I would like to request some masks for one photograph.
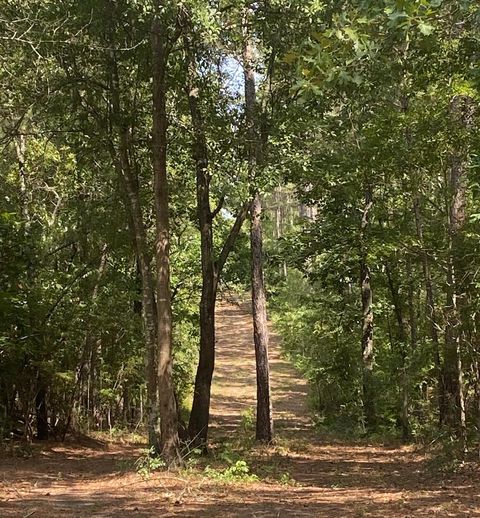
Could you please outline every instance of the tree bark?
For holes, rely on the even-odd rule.
[[[273,439],[273,419],[270,383],[268,353],[268,333],[266,303],[263,269],[263,244],[261,214],[262,210],[261,200],[259,194],[255,192],[250,212],[251,220],[250,237],[251,263],[252,308],[256,365],[257,393],[256,440],[270,443]],[[245,113],[247,129],[249,164],[249,180],[254,183],[260,159],[262,144],[259,137],[260,134],[256,109],[256,93],[253,48],[248,29],[248,13],[243,30],[245,39],[243,53],[245,92]]]
[[[37,392],[35,398],[36,421],[37,435],[37,440],[48,440],[49,436],[48,417],[47,403],[46,400],[47,391],[42,381],[41,375],[39,373],[38,385]]]
[[[277,246],[279,245],[279,241],[283,235],[283,223],[284,217],[283,213],[284,207],[283,203],[284,201],[284,197],[280,186],[274,189],[275,214],[274,218],[275,222],[275,237],[277,241]],[[287,262],[284,259],[279,266],[279,272],[280,276],[287,280],[288,276]]]
[[[463,228],[466,220],[467,178],[468,154],[464,151],[457,151],[452,155],[448,179],[449,183],[448,187],[449,197],[448,201],[449,213],[447,276],[446,322],[443,373],[445,385],[446,401],[445,410],[446,424],[455,427],[466,447],[466,415],[462,366],[463,332],[459,306],[461,291],[461,285],[460,281],[463,233]],[[451,114],[456,124],[462,129],[468,129],[471,123],[472,114],[472,103],[470,97],[456,96],[451,102]]]
[[[369,223],[369,213],[373,205],[372,192],[368,188],[365,195],[365,202],[361,225],[360,236],[360,277],[362,308],[362,335],[361,339],[362,361],[362,399],[364,426],[366,431],[373,430],[376,424],[375,393],[373,383],[374,353],[373,342],[374,320],[373,307],[373,293],[371,283],[371,274],[368,259],[366,233]]]
[[[263,244],[261,218],[262,206],[258,193],[254,199],[251,209],[251,232],[250,237],[251,247],[252,310],[253,316],[254,338],[256,361],[257,393],[256,440],[269,443],[273,440],[273,416],[270,389],[269,363],[268,356],[268,342],[269,336],[268,332],[266,304],[263,269]]]
[[[397,321],[397,342],[399,350],[401,362],[401,390],[402,394],[401,409],[401,418],[402,440],[407,441],[410,437],[409,410],[409,398],[407,354],[407,333],[406,322],[404,316],[404,305],[400,295],[398,284],[395,283],[393,277],[389,263],[386,267],[387,278],[394,308],[395,317]]]
[[[95,340],[95,337],[89,329],[85,338],[85,346],[87,349],[89,357],[89,367],[88,372],[90,379],[90,386],[91,388],[89,405],[91,409],[91,415],[95,424],[97,429],[101,429],[100,397],[101,383],[102,341],[99,339]],[[97,277],[91,299],[93,303],[97,300],[101,281],[105,271],[107,263],[107,246],[105,243],[102,248],[102,253],[97,273]]]
[[[21,211],[25,234],[28,234],[30,223],[29,194],[27,182],[28,175],[25,162],[26,160],[26,139],[25,135],[21,134],[15,138],[15,146],[18,164],[19,182],[21,202]]]
[[[189,33],[184,36],[187,62],[187,92],[193,132],[193,157],[195,162],[196,176],[197,215],[200,232],[201,250],[202,289],[199,308],[200,318],[200,339],[199,362],[195,382],[194,397],[189,424],[189,435],[195,446],[205,446],[207,441],[208,433],[211,384],[214,370],[215,356],[215,304],[216,298],[217,276],[215,265],[213,245],[213,217],[210,205],[210,175],[208,171],[208,153],[203,116],[198,103],[199,89],[197,85],[197,76],[196,55],[192,39],[193,35]]]
[[[425,246],[424,240],[423,221],[421,209],[421,200],[419,194],[415,194],[413,204],[415,219],[417,237],[420,243],[420,251],[428,312],[428,318],[430,325],[430,335],[432,342],[435,367],[437,379],[437,390],[438,394],[437,399],[440,425],[445,421],[445,390],[440,353],[440,346],[438,332],[437,314],[435,298],[429,258]]]
[[[416,309],[416,305],[415,301],[416,297],[415,284],[412,269],[412,261],[409,255],[406,260],[406,270],[408,286],[408,302],[409,318],[410,340],[412,351],[416,349],[418,341],[417,314]]]
[[[166,97],[167,88],[166,81],[167,53],[164,39],[165,29],[162,25],[159,12],[156,12],[152,27],[152,65],[153,87],[153,109],[152,148],[154,183],[154,192],[156,215],[156,284],[158,325],[157,329],[158,351],[158,381],[161,433],[161,453],[168,465],[180,463],[178,428],[178,417],[172,373],[172,316],[170,282],[169,204],[168,193],[167,166],[167,130]]]

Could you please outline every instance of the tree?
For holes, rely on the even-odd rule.
[[[257,393],[256,439],[267,443],[273,441],[273,421],[268,354],[268,335],[266,301],[263,270],[263,245],[261,216],[262,212],[262,204],[259,192],[255,186],[262,146],[260,135],[256,101],[256,95],[253,48],[251,38],[249,17],[252,7],[245,12],[243,61],[244,73],[245,103],[245,116],[247,128],[249,172],[249,178],[253,185],[253,200],[250,210],[251,225],[250,230],[251,265],[251,284],[252,308],[256,365]]]
[[[152,27],[152,66],[153,88],[153,116],[152,145],[154,184],[154,197],[156,213],[156,243],[155,247],[156,269],[156,283],[158,326],[157,330],[158,348],[158,383],[161,437],[161,453],[169,464],[175,464],[180,461],[179,451],[178,422],[176,402],[172,376],[172,314],[170,284],[170,254],[169,209],[167,167],[167,154],[166,75],[168,59],[168,49],[165,37],[165,24],[161,18],[161,5],[157,2]]]

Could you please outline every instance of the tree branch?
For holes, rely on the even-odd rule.
[[[213,220],[218,214],[223,207],[225,200],[225,195],[223,194],[220,198],[218,203],[216,207],[211,213],[211,219]]]
[[[217,283],[219,278],[229,254],[233,248],[237,237],[246,218],[251,205],[251,200],[245,202],[239,211],[237,215],[234,223],[230,230],[229,234],[225,242],[218,258],[215,264]]]

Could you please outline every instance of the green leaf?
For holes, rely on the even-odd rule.
[[[421,33],[426,36],[430,35],[434,31],[434,27],[431,25],[424,22],[420,22],[418,25],[418,27]]]
[[[356,32],[356,31],[351,28],[348,27],[344,29],[344,33],[354,42],[357,42],[358,40],[358,36]]]

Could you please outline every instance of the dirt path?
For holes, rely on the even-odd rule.
[[[244,416],[254,416],[256,385],[252,322],[248,304],[235,305],[226,303],[219,303],[217,310],[217,325],[216,362],[212,393],[211,418],[215,437],[234,433],[241,423]],[[287,361],[281,357],[278,337],[272,332],[270,338],[269,356],[271,371],[271,384],[273,404],[275,415],[275,429],[282,436],[290,434],[307,433],[310,429],[310,422],[307,404],[307,384]]]
[[[467,475],[442,476],[430,474],[425,465],[425,459],[410,448],[390,448],[372,445],[333,443],[314,438],[306,407],[307,387],[290,365],[281,358],[277,342],[273,338],[271,346],[272,382],[278,445],[270,448],[258,447],[247,453],[249,465],[261,476],[259,483],[221,482],[205,477],[202,466],[178,473],[159,473],[144,481],[132,468],[133,462],[141,454],[138,446],[115,444],[103,446],[99,444],[70,445],[50,444],[27,458],[10,457],[0,458],[0,517],[122,517],[294,517],[340,518],[345,517],[455,517],[480,516],[480,476],[478,471]],[[217,312],[218,331],[218,354],[212,402],[212,435],[219,444],[237,436],[254,407],[255,383],[250,318],[245,308],[221,303]]]

